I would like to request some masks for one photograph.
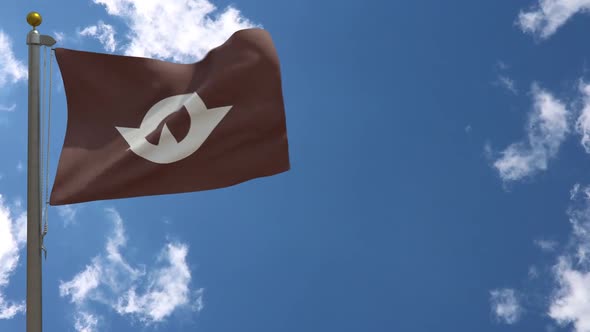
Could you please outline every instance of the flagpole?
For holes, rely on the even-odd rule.
[[[41,35],[36,29],[42,22],[41,14],[34,12],[27,14],[27,22],[34,28],[27,34],[27,43],[29,47],[28,70],[28,152],[27,175],[27,251],[26,328],[26,332],[42,332],[42,284],[41,261],[41,215],[40,140],[40,46],[52,46],[56,41],[49,36]]]

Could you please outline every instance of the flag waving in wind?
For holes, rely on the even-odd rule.
[[[278,56],[268,33],[261,29],[247,29],[236,32],[222,45],[210,51],[204,59],[194,64],[179,64],[150,59],[57,49],[56,55],[64,83],[68,108],[68,120],[65,139],[50,200],[51,205],[58,205],[98,200],[207,190],[230,186],[252,179],[282,173],[290,168],[285,116]]]

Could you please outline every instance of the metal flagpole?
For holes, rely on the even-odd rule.
[[[29,48],[28,75],[28,153],[27,176],[27,278],[26,311],[26,332],[42,332],[42,285],[41,262],[41,219],[40,136],[40,46],[51,46],[55,44],[55,40],[51,36],[41,35],[36,29],[42,22],[41,14],[34,12],[27,14],[27,22],[34,28],[27,34],[27,44]]]

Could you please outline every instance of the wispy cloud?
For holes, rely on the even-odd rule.
[[[172,0],[164,2],[157,0],[92,0],[96,4],[103,5],[109,15],[122,18],[129,28],[127,43],[121,49],[128,55],[155,58],[170,59],[177,61],[193,61],[202,57],[211,49],[223,43],[235,31],[255,25],[247,19],[235,7],[228,7],[222,11],[217,11],[216,7],[208,0]]]
[[[522,313],[522,309],[519,303],[516,293],[513,289],[498,289],[490,291],[490,300],[492,311],[496,318],[503,322],[507,324],[513,324],[517,322],[520,318]]]
[[[0,88],[8,83],[15,83],[19,81],[24,81],[28,76],[26,66],[16,58],[12,49],[12,40],[0,29]]]
[[[578,194],[580,190],[581,185],[578,183],[576,183],[572,188],[570,191],[570,199],[574,199]]]
[[[538,0],[539,2],[527,11],[521,11],[518,16],[517,23],[523,32],[532,34],[543,39],[550,37],[552,35],[573,16],[578,13],[586,12],[590,10],[590,0]]]
[[[64,225],[67,226],[73,223],[75,223],[76,217],[78,211],[78,207],[70,205],[63,205],[57,207],[57,211],[59,215],[63,220],[64,221]]]
[[[16,104],[13,104],[9,106],[1,105],[0,103],[0,112],[11,112],[15,111],[16,108]]]
[[[99,40],[99,41],[103,46],[106,51],[110,52],[114,52],[116,48],[117,44],[115,37],[116,31],[112,25],[106,24],[102,21],[100,21],[95,25],[89,26],[80,31],[78,35],[83,36],[93,37]]]
[[[501,60],[500,60],[496,62],[496,67],[500,70],[506,70],[510,68],[510,66],[505,62]]]
[[[510,66],[506,63],[500,60],[495,64],[495,69],[497,72],[497,76],[496,80],[492,82],[493,85],[498,86],[515,95],[519,93],[519,92],[516,86],[516,81],[507,74],[508,69],[509,70]]]
[[[100,283],[100,277],[102,273],[102,265],[95,259],[91,265],[87,265],[84,270],[79,273],[70,281],[60,283],[59,289],[61,297],[69,296],[72,302],[80,305],[86,300],[90,293],[98,287]]]
[[[539,239],[534,241],[534,244],[543,251],[550,252],[554,251],[557,248],[558,244],[556,241],[544,239]]]
[[[554,97],[552,94],[534,84],[532,88],[532,93],[534,101],[533,110],[529,115],[527,130],[527,140],[509,145],[505,150],[501,152],[501,157],[495,161],[493,165],[499,173],[500,177],[505,181],[516,181],[532,175],[536,173],[547,169],[549,160],[555,157],[569,130],[568,119],[568,111],[564,103]]]
[[[106,243],[105,252],[93,258],[89,264],[69,281],[61,281],[60,286],[60,296],[69,297],[71,302],[77,305],[78,311],[82,311],[86,314],[76,317],[75,327],[79,331],[94,331],[98,323],[98,319],[92,312],[91,308],[93,304],[100,304],[108,306],[120,315],[132,317],[146,325],[163,321],[179,309],[185,308],[189,310],[200,311],[202,307],[202,289],[190,290],[191,274],[186,261],[188,250],[187,245],[180,243],[168,243],[161,251],[156,265],[148,269],[144,267],[133,267],[124,257],[122,252],[127,242],[123,222],[117,211],[111,209],[107,211],[109,218],[113,223],[113,230]],[[81,328],[87,326],[87,330]]]
[[[64,32],[54,31],[53,36],[57,43],[59,44],[63,43],[66,39],[67,38],[65,33]]]
[[[0,319],[10,319],[19,313],[24,312],[25,308],[23,301],[17,302],[7,301],[2,291],[9,284],[9,279],[14,272],[20,259],[20,253],[26,241],[26,215],[21,214],[15,217],[9,207],[5,203],[0,194]]]
[[[498,75],[497,79],[496,84],[510,92],[514,94],[518,94],[518,90],[516,87],[516,82],[512,79],[509,77],[505,75]]]
[[[17,171],[20,172],[24,171],[24,163],[23,165],[22,161],[19,161],[16,166]]]

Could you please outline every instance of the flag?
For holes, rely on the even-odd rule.
[[[268,31],[260,29],[246,29],[234,33],[225,43],[209,52],[201,61],[190,64],[179,64],[152,59],[85,52],[60,48],[56,49],[56,57],[63,79],[67,102],[68,118],[64,142],[50,199],[50,205],[58,205],[109,199],[199,191],[227,187],[253,179],[282,173],[290,169],[288,145],[279,60]]]

